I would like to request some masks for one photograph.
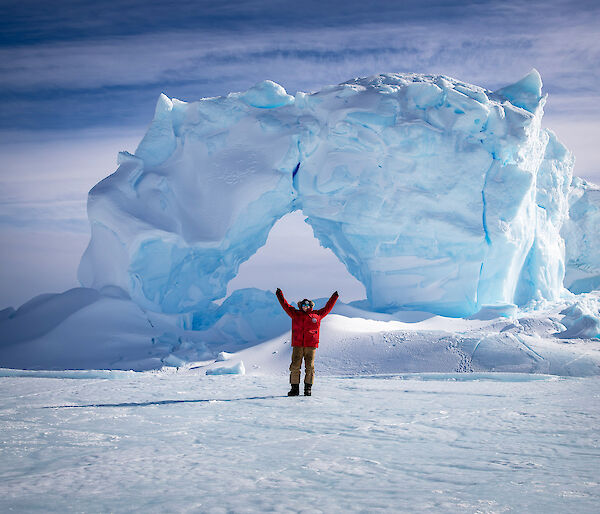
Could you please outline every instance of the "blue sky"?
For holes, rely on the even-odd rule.
[[[0,93],[4,103],[0,113],[0,242],[2,246],[0,307],[17,304],[42,291],[60,291],[76,285],[75,270],[88,238],[85,204],[87,191],[99,180],[114,170],[117,150],[134,150],[152,117],[156,99],[161,92],[187,101],[243,90],[266,78],[280,83],[291,93],[314,90],[355,77],[384,72],[416,72],[444,74],[492,89],[514,82],[534,67],[541,73],[548,96],[545,122],[576,155],[576,174],[600,182],[600,168],[596,165],[595,150],[600,133],[600,3],[593,1],[397,1],[297,1],[257,0],[222,2],[186,1],[174,3],[137,0],[117,1],[0,1]]]

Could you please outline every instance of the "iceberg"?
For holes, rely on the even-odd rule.
[[[555,301],[568,293],[563,284],[567,255],[572,268],[576,258],[565,245],[564,226],[568,218],[583,233],[593,230],[572,213],[591,209],[591,188],[575,202],[572,192],[573,156],[541,122],[546,98],[539,73],[534,69],[520,81],[495,92],[445,76],[391,73],[355,79],[314,92],[289,95],[282,86],[267,80],[244,92],[187,103],[161,94],[152,123],[134,154],[120,153],[117,170],[91,188],[87,202],[92,237],[79,265],[78,278],[84,287],[98,289],[109,286],[121,288],[142,308],[160,313],[189,315],[197,328],[208,322],[241,264],[263,246],[275,222],[292,211],[302,210],[321,245],[332,250],[352,275],[364,284],[370,308],[375,311],[418,310],[456,317],[469,316],[487,308],[508,310],[539,300]],[[567,236],[567,245],[584,245],[585,237]],[[596,247],[588,246],[589,261]]]

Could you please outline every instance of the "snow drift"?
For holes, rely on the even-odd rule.
[[[97,369],[141,371],[166,367],[189,369],[205,374],[280,376],[286,382],[291,352],[289,318],[279,306],[273,292],[250,289],[237,291],[220,306],[210,311],[201,326],[196,315],[166,314],[141,309],[135,302],[108,289],[75,288],[63,293],[41,295],[20,308],[0,310],[0,376],[15,375],[1,368],[17,368],[34,370]],[[339,301],[321,326],[321,341],[316,368],[318,375],[352,375],[415,372],[467,372],[490,371],[585,376],[600,374],[600,315],[600,292],[576,296],[527,311],[515,311],[509,318],[490,311],[471,319],[451,318],[413,311],[402,311],[391,314],[374,313],[361,308],[361,302],[347,305]],[[316,299],[317,306],[322,307],[327,299]]]

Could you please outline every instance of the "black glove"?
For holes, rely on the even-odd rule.
[[[277,288],[276,293],[277,294],[282,294],[282,292],[280,288]]]
[[[333,294],[334,295],[340,296],[339,295],[337,289]]]

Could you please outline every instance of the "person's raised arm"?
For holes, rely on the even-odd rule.
[[[277,298],[280,304],[287,314],[291,317],[293,317],[294,308],[290,306],[288,302],[285,299],[281,289],[277,287],[276,294]]]
[[[317,312],[320,316],[324,317],[330,313],[330,312],[333,308],[339,296],[338,292],[336,290],[329,299],[326,304],[323,308],[318,310]]]

